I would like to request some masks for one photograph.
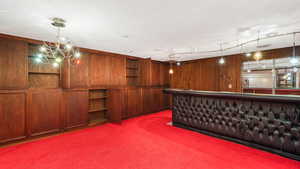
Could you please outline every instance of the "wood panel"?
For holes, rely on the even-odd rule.
[[[162,106],[163,108],[162,99],[163,101],[163,96],[162,89],[160,88],[153,88],[151,89],[152,95],[152,105],[153,109],[152,112],[157,112],[163,109]]]
[[[151,61],[151,86],[159,86],[160,84],[160,62],[155,61]]]
[[[26,104],[25,103],[26,96],[25,92],[16,92],[1,93],[0,91],[0,143],[2,143],[15,140],[22,139],[26,137],[25,126],[26,112],[25,108]]]
[[[0,89],[23,89],[27,88],[27,61],[28,47],[27,43],[20,41],[15,40],[6,38],[0,38]]]
[[[160,86],[168,87],[170,84],[170,79],[169,68],[169,64],[167,63],[161,63],[160,66]]]
[[[121,88],[117,89],[110,89],[108,93],[108,107],[109,111],[108,114],[108,118],[110,122],[120,123],[122,119],[122,116],[125,112],[126,111],[125,106],[125,90],[124,88]]]
[[[60,131],[61,127],[61,103],[62,91],[59,89],[48,89],[46,90],[30,90],[28,93],[28,109],[29,117],[28,121],[29,125],[29,129],[28,131],[30,135],[30,136],[34,136],[49,133],[56,132]]]
[[[147,114],[148,113],[154,112],[155,111],[154,104],[153,99],[154,101],[153,93],[151,88],[142,88],[142,102],[143,108],[142,106],[143,113]]]
[[[142,86],[150,86],[151,84],[151,59],[141,59],[140,62],[140,77],[139,81],[140,80],[139,84]]]
[[[127,88],[126,91],[126,111],[124,115],[123,114],[123,119],[124,117],[126,118],[136,116],[140,114],[141,114],[142,110],[141,95],[141,88]]]
[[[66,128],[72,128],[77,127],[86,126],[88,122],[88,97],[88,90],[72,90],[68,91],[64,91],[64,97],[65,117],[65,124]]]
[[[110,71],[109,69],[110,76],[109,85],[114,86],[125,86],[126,84],[126,77],[125,64],[126,66],[125,60],[126,62],[125,57],[123,57],[120,55],[112,55],[110,58]]]
[[[220,65],[219,68],[220,69],[219,74],[219,87],[220,91],[226,91],[235,92],[239,92],[241,88],[240,84],[241,70],[241,59],[240,61],[241,55],[232,55],[226,57],[226,62],[224,65]]]
[[[90,55],[89,70],[89,79],[90,85],[91,87],[107,85],[109,84],[110,77],[109,76],[109,57],[106,55],[102,55],[92,54]]]
[[[73,64],[67,61],[64,62],[63,69],[63,76],[62,80],[63,84],[63,88],[84,88],[88,87],[89,79],[89,59],[90,57],[88,53],[81,53],[80,63],[78,64]]]

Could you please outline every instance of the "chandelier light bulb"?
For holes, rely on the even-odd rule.
[[[35,60],[37,63],[41,63],[42,62],[41,58],[35,58]]]
[[[219,59],[219,64],[224,64],[225,63],[225,59],[223,57]]]
[[[41,53],[37,55],[38,58],[42,58],[43,56]]]
[[[174,72],[172,68],[169,70],[169,74],[173,74]]]
[[[56,62],[59,63],[63,60],[62,59],[58,57],[58,58],[55,59]]]
[[[298,63],[300,61],[296,58],[294,57],[290,59],[290,63],[294,65]]]
[[[66,46],[65,46],[67,50],[71,50],[72,49],[72,45],[70,44],[66,44]]]
[[[76,60],[76,63],[77,65],[80,64],[80,60]]]
[[[43,52],[45,52],[47,50],[45,46],[41,46],[43,47],[40,47],[40,51]]]
[[[80,58],[81,54],[78,52],[76,52],[74,56],[76,58]]]
[[[52,65],[54,66],[52,67],[58,67],[60,65],[56,62],[55,61]]]

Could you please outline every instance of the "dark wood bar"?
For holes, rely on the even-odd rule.
[[[173,100],[172,111],[173,109],[172,119],[173,125],[179,127],[188,129],[220,138],[232,141],[252,147],[261,149],[287,157],[298,160],[300,160],[300,96],[271,95],[265,94],[251,94],[228,92],[211,92],[190,90],[170,89],[165,89],[164,93],[172,94]]]

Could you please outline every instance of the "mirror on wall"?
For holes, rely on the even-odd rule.
[[[242,89],[244,93],[251,93],[274,94],[293,94],[300,95],[300,61],[295,62],[291,63],[291,58],[288,57],[286,58],[269,59],[257,61],[249,61],[243,62],[242,75],[241,79],[243,83],[242,84]]]

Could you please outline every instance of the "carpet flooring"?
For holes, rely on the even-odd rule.
[[[70,132],[60,135],[31,142],[8,147],[0,148],[0,169],[300,169],[300,162],[292,160],[273,154],[241,145],[201,134],[167,125],[171,120],[171,111],[160,112],[123,121],[122,124],[105,124],[101,126]]]

